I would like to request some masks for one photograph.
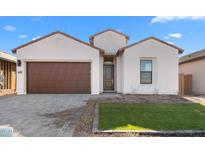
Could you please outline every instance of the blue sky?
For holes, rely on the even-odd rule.
[[[61,31],[84,41],[88,42],[89,36],[103,30],[108,28],[112,28],[126,34],[130,36],[129,44],[133,43],[140,40],[150,36],[154,36],[158,38],[173,44],[184,49],[184,54],[186,54],[205,48],[205,17],[195,16],[196,17],[179,16],[159,17],[161,16],[153,17],[149,16],[143,17],[81,17],[31,17],[28,16],[24,17],[0,17],[0,50],[11,54],[11,49],[28,42],[34,39],[52,32],[55,31]]]

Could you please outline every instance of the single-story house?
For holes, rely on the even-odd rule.
[[[128,45],[129,37],[127,35],[112,29],[108,29],[93,35],[89,39],[91,42],[87,43],[62,32],[55,32],[20,46],[12,50],[13,52],[17,54],[17,94],[38,93],[82,93],[99,94],[105,92],[114,92],[128,94],[178,94],[178,54],[182,53],[183,49],[167,43],[154,37],[150,37],[135,43]]]
[[[16,89],[16,57],[3,52],[0,52],[0,91],[9,89],[10,90],[15,91]]]
[[[191,54],[186,55],[180,58],[179,63],[179,72],[185,74],[191,74],[192,76],[192,90],[193,94],[205,94],[205,49],[198,51]]]

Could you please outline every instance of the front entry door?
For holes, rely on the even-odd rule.
[[[104,87],[104,91],[113,91],[114,89],[114,65],[104,65],[104,72],[103,70],[104,76],[104,84],[103,82]]]

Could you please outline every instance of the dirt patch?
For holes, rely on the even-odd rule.
[[[50,118],[54,118],[55,119],[53,124],[54,124],[59,128],[63,127],[64,124],[69,121],[70,122],[69,125],[76,125],[78,122],[82,113],[84,106],[81,107],[69,109],[59,112],[51,113],[43,115],[46,116]]]
[[[92,97],[91,100],[93,101],[107,103],[140,103],[194,103],[184,98],[177,95],[145,95],[135,94],[129,95],[119,94],[118,96],[112,97],[108,95],[103,95]]]

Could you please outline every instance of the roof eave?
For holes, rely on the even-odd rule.
[[[183,64],[195,61],[205,59],[205,55],[201,56],[189,59],[183,61],[179,61],[179,64]]]
[[[83,42],[83,41],[68,35],[62,32],[58,31],[51,33],[40,38],[29,42],[27,43],[17,47],[11,50],[13,53],[16,53],[17,50],[29,45],[39,41],[43,39],[51,36],[55,34],[61,34],[70,38],[86,45],[100,51],[101,54],[104,54],[105,51],[102,49],[89,44],[90,43]]]
[[[181,54],[185,51],[182,49],[178,49],[180,55]]]
[[[15,54],[17,49],[15,48],[10,51],[13,51],[11,52]]]
[[[119,56],[123,54],[125,50],[126,49],[128,48],[122,48],[118,50],[116,55]],[[183,49],[177,49],[179,54],[181,54],[185,51]]]
[[[0,57],[1,60],[8,61],[14,63],[16,63],[16,60],[14,60],[6,58]]]
[[[17,50],[26,46],[32,44],[41,40],[48,37],[58,33],[63,33],[59,31],[55,31],[57,32],[53,32],[44,36],[39,38],[35,40],[33,40],[29,42],[19,46],[11,50],[13,53],[16,53]]]
[[[150,37],[149,37],[139,41],[127,46],[122,48],[118,50],[117,55],[122,55],[125,50],[126,49],[138,44],[150,39],[153,39],[160,42],[165,44],[169,46],[178,50],[178,54],[182,54],[184,50],[181,48],[175,46],[171,44],[168,44],[168,43],[161,40],[152,36]]]

